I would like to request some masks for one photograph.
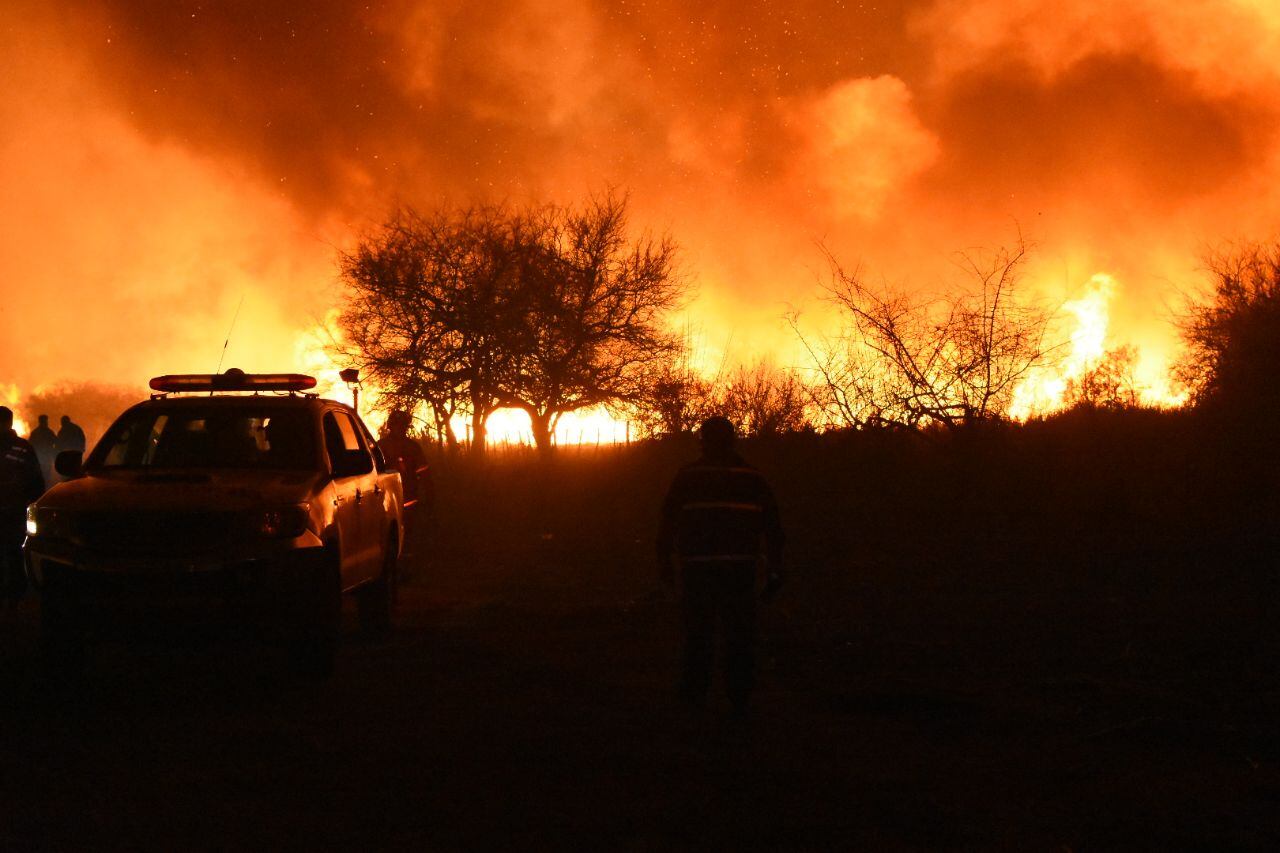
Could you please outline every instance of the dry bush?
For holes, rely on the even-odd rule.
[[[1204,261],[1212,289],[1209,298],[1190,304],[1180,324],[1188,352],[1176,368],[1176,376],[1191,390],[1194,401],[1236,410],[1273,414],[1280,410],[1280,383],[1276,383],[1276,366],[1280,364],[1280,244],[1248,244],[1231,246],[1208,255]]]
[[[792,371],[780,369],[765,361],[760,361],[750,366],[740,366],[726,378],[723,390],[718,396],[719,413],[727,417],[747,436],[768,436],[800,431],[811,427],[808,411],[811,395],[800,378]]]
[[[1138,353],[1137,346],[1127,345],[1108,350],[1100,360],[1079,376],[1068,379],[1063,401],[1069,406],[1083,406],[1099,408],[1118,409],[1134,408],[1140,405],[1142,388],[1135,375]]]

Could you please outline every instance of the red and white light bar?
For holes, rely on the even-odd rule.
[[[300,392],[312,389],[316,386],[316,378],[302,374],[248,374],[238,369],[232,368],[221,374],[187,374],[165,375],[152,378],[149,382],[150,389],[163,393],[232,391],[255,392],[261,391],[286,392]]]

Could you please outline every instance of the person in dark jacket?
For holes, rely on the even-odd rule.
[[[58,451],[57,436],[49,425],[49,416],[41,413],[38,417],[38,426],[32,430],[27,440],[36,453],[41,467],[42,475],[46,484],[52,482],[54,459]]]
[[[17,435],[13,428],[13,411],[0,405],[0,592],[6,603],[20,598],[27,588],[21,550],[25,534],[25,517],[27,506],[41,496],[44,490],[44,481],[36,452],[28,442]]]
[[[58,452],[75,451],[84,452],[86,448],[86,437],[84,432],[68,415],[63,415],[60,420],[60,428],[57,435],[57,446]]]
[[[755,609],[757,575],[763,558],[767,579],[764,595],[771,596],[782,583],[782,551],[784,538],[773,490],[756,468],[747,464],[734,450],[735,429],[728,419],[714,416],[701,425],[702,458],[679,469],[664,500],[657,546],[661,577],[667,583],[674,586],[677,563],[681,573],[685,636],[680,696],[687,704],[701,705],[710,686],[716,625],[719,621],[724,636],[726,689],[736,712],[746,712],[754,683]]]

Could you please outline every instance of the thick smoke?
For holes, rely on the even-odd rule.
[[[1220,238],[1275,236],[1280,221],[1278,144],[1280,13],[1263,0],[1041,4],[1032,0],[925,0],[840,7],[829,2],[440,2],[102,2],[16,7],[0,36],[4,154],[0,164],[0,276],[6,295],[0,321],[0,380],[25,386],[68,377],[138,382],[155,371],[212,369],[241,297],[245,298],[227,362],[269,369],[292,357],[293,336],[334,301],[332,251],[398,201],[424,206],[476,198],[569,200],[610,185],[631,190],[636,222],[673,230],[704,289],[692,319],[718,347],[731,340],[731,357],[751,359],[757,347],[795,356],[778,317],[788,304],[804,304],[823,265],[816,243],[912,286],[935,288],[957,249],[1008,242],[1019,229],[1039,245],[1035,278],[1053,298],[1068,299],[1100,271],[1118,280],[1113,331],[1140,343],[1162,347],[1174,336],[1162,309],[1169,289],[1194,280],[1197,252]]]

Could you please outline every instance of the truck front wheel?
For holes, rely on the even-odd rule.
[[[325,678],[332,674],[341,631],[341,587],[340,560],[335,550],[327,549],[319,565],[310,568],[300,579],[293,624],[290,632],[289,647],[292,664],[296,671],[309,678]]]
[[[386,636],[392,628],[398,590],[398,539],[393,531],[389,536],[385,546],[382,571],[378,578],[357,590],[357,603],[361,631],[368,635],[378,637]]]
[[[46,664],[57,671],[66,672],[76,672],[84,667],[86,641],[84,620],[76,593],[69,579],[51,577],[41,592],[40,615],[40,648]]]

